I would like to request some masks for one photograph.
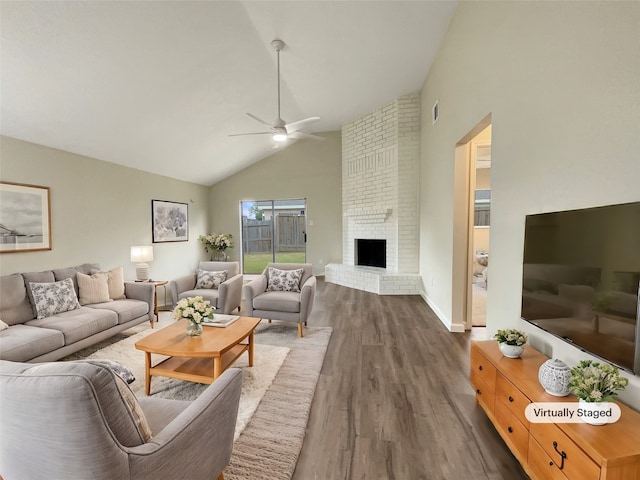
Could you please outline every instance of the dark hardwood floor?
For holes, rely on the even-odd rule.
[[[319,279],[316,300],[308,326],[332,326],[333,333],[315,395],[302,451],[297,464],[293,480],[328,479],[447,479],[458,480],[502,479],[509,480],[528,479],[474,399],[474,391],[469,382],[469,355],[470,333],[449,333],[420,296],[381,296],[324,282]]]

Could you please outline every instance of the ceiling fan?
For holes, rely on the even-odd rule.
[[[310,134],[298,131],[310,124],[320,120],[320,117],[311,117],[291,123],[287,123],[281,118],[280,97],[280,51],[286,46],[282,40],[276,39],[270,43],[277,53],[277,88],[278,110],[278,116],[273,125],[250,113],[245,113],[250,117],[259,122],[269,127],[271,131],[265,132],[260,132],[233,134],[228,136],[263,135],[267,134],[272,135],[273,140],[277,142],[283,142],[290,138],[295,139],[309,139],[323,141],[323,137]]]

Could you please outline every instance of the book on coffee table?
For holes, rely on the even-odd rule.
[[[213,319],[206,319],[202,324],[208,326],[221,327],[225,327],[231,324],[240,318],[239,316],[220,314],[214,314]]]

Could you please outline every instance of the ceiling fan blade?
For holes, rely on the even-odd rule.
[[[254,115],[250,113],[246,113],[246,115],[250,116],[250,117],[259,122],[272,128],[273,126],[273,125],[265,121]]]
[[[246,133],[232,134],[227,135],[230,136],[237,136],[256,135],[263,135],[267,134],[269,135],[273,135],[273,132],[254,132],[250,133]]]
[[[289,134],[288,135],[289,138],[300,139],[307,139],[319,141],[325,141],[324,137],[321,137],[316,135],[300,132],[293,132]]]
[[[286,131],[287,129],[287,133],[290,133],[295,132],[303,128],[308,125],[317,121],[320,120],[320,117],[311,117],[306,119],[305,119],[285,125]]]

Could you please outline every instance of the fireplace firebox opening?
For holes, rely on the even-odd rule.
[[[386,240],[374,239],[355,239],[355,261],[357,266],[366,266],[386,268]]]

